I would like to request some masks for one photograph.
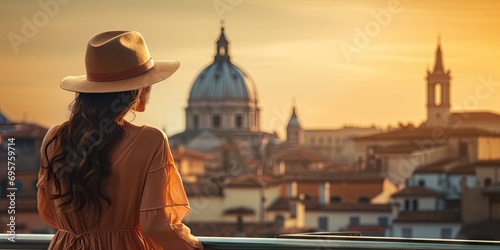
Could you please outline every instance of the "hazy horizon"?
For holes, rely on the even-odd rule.
[[[0,39],[1,71],[0,111],[13,120],[22,120],[25,113],[28,121],[48,126],[65,121],[69,115],[68,108],[75,94],[59,89],[59,81],[65,76],[86,74],[83,62],[86,43],[91,36],[105,30],[139,30],[144,36],[154,59],[174,59],[182,62],[180,70],[166,81],[155,85],[147,112],[137,115],[135,123],[167,128],[168,135],[183,131],[185,121],[184,112],[192,83],[200,72],[212,62],[215,51],[215,44],[220,32],[220,19],[224,17],[231,61],[247,71],[256,84],[261,109],[261,129],[267,131],[278,130],[281,134],[289,119],[293,98],[296,103],[299,119],[305,129],[341,127],[345,124],[364,126],[396,124],[400,122],[418,124],[426,119],[426,70],[433,67],[438,34],[440,35],[445,69],[451,69],[451,102],[453,111],[470,110],[488,110],[498,113],[500,109],[500,77],[498,70],[500,35],[497,30],[500,25],[500,1],[453,1],[305,0],[214,0],[152,1],[145,3],[112,0],[80,2],[68,0],[14,1],[0,1],[2,35]],[[35,27],[27,33],[26,22]],[[363,44],[359,42],[360,31],[365,37]],[[484,88],[484,80],[491,82]]]

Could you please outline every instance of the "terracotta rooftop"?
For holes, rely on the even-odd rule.
[[[461,164],[463,165],[459,165],[452,169],[448,171],[448,174],[451,175],[475,175],[475,165],[473,164]]]
[[[435,222],[446,223],[444,222],[453,223],[460,223],[461,219],[460,211],[401,211],[398,216],[393,222],[396,223],[403,223],[407,222],[416,223],[424,223]]]
[[[309,182],[368,182],[383,182],[385,178],[383,174],[374,172],[362,171],[342,171],[320,170],[308,170],[306,171],[297,171],[289,172],[282,176],[282,179],[286,181]]]
[[[329,160],[326,157],[306,148],[306,147],[301,146],[299,147],[295,147],[284,149],[279,150],[281,151],[276,151],[274,158],[279,161],[298,161],[319,162],[325,162]]]
[[[500,160],[485,160],[481,161],[479,161],[472,163],[477,167],[500,167]]]
[[[360,203],[330,203],[326,205],[320,205],[316,199],[305,200],[306,211],[340,211],[357,212],[361,211],[370,212],[391,212],[391,204],[382,204]],[[280,197],[273,202],[266,210],[273,211],[288,211],[290,207],[290,198],[286,198]]]
[[[451,114],[450,119],[452,121],[462,120],[471,121],[480,121],[484,122],[485,121],[500,122],[500,114],[488,111],[480,111],[478,112],[455,112]]]
[[[410,143],[412,144],[401,144],[388,146],[382,147],[374,147],[373,149],[374,153],[379,154],[410,154],[413,152],[422,150],[421,146],[415,143]],[[437,145],[435,146],[439,146],[441,145]]]
[[[223,214],[226,215],[251,215],[255,214],[255,211],[253,209],[246,207],[234,207],[236,208],[231,208],[224,210]]]
[[[444,195],[440,193],[432,190],[430,190],[420,186],[416,186],[414,187],[407,187],[399,191],[392,195],[392,197],[441,197]]]
[[[255,188],[267,186],[275,186],[281,183],[281,181],[271,176],[267,175],[258,176],[258,175],[251,173],[247,174],[246,174],[239,176],[233,177],[228,179],[226,183],[226,187],[236,187],[251,188]]]
[[[198,159],[203,160],[214,160],[217,158],[207,154],[194,149],[187,148],[183,146],[179,146],[171,149],[172,154],[174,158],[174,159],[178,159],[186,157]]]
[[[368,136],[364,136],[355,138],[355,140],[360,141],[372,141],[395,140],[403,140],[435,138],[437,137],[441,139],[452,137],[500,137],[500,134],[494,133],[489,131],[476,128],[460,128],[456,129],[448,128],[437,129],[431,128],[403,128],[391,131]]]

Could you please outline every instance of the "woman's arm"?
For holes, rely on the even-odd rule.
[[[140,226],[144,234],[149,240],[150,244],[160,249],[174,249],[178,250],[187,249],[203,249],[201,242],[194,236],[190,233],[190,229],[181,222],[186,217],[190,210],[188,202],[180,176],[176,168],[173,163],[173,158],[171,154],[166,137],[162,132],[164,138],[162,143],[154,157],[151,165],[146,177],[141,203],[140,218]]]

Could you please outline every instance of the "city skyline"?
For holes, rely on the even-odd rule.
[[[121,29],[138,30],[143,34],[154,57],[160,59],[176,59],[182,62],[181,69],[169,80],[154,86],[150,105],[145,114],[138,114],[135,121],[167,129],[169,135],[184,130],[184,113],[190,88],[200,71],[212,62],[215,51],[215,43],[220,31],[219,19],[224,18],[230,53],[232,61],[249,73],[255,82],[262,112],[261,126],[265,131],[283,130],[291,114],[292,99],[296,100],[299,119],[305,128],[337,127],[347,124],[366,126],[374,124],[382,126],[411,122],[417,125],[425,119],[426,70],[433,67],[438,34],[440,35],[445,69],[451,69],[451,98],[452,110],[490,110],[498,113],[500,106],[500,78],[495,67],[500,52],[495,48],[500,41],[500,36],[492,31],[500,24],[500,19],[495,15],[500,9],[500,3],[485,1],[478,2],[424,1],[218,1],[152,2],[147,5],[126,1],[120,5],[115,1],[84,3],[51,0],[34,3],[19,3],[15,1],[4,1],[0,4],[1,10],[11,10],[3,16],[0,26],[5,35],[1,37],[2,73],[0,100],[0,110],[14,120],[21,120],[26,113],[29,121],[47,126],[65,121],[69,113],[67,107],[75,95],[59,89],[59,82],[64,76],[84,74],[83,60],[86,42],[91,35],[107,29]],[[30,23],[35,27],[30,34],[24,27]],[[116,11],[108,14],[104,9],[114,7]]]

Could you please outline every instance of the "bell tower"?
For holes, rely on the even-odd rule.
[[[443,64],[441,45],[441,39],[438,37],[434,68],[431,72],[428,68],[426,77],[427,83],[427,119],[426,126],[431,128],[436,127],[445,127],[449,125],[450,111],[450,82],[451,78],[449,69],[445,72]]]

